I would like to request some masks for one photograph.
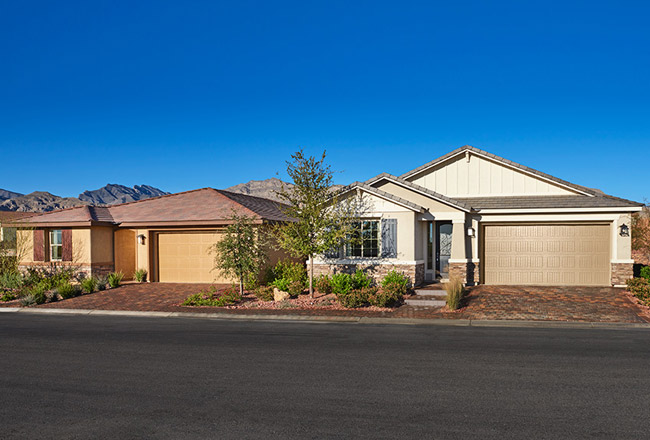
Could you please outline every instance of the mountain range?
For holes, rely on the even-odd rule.
[[[116,184],[108,184],[100,189],[83,191],[78,197],[60,197],[44,191],[36,191],[29,194],[22,194],[6,190],[0,188],[0,211],[46,212],[75,206],[84,205],[104,206],[142,200],[167,194],[167,192],[148,185],[136,185],[132,187]],[[273,200],[279,200],[275,192],[280,190],[284,184],[287,189],[292,189],[293,184],[284,182],[276,177],[263,180],[254,180],[226,188],[228,191],[266,198]],[[334,187],[339,188],[340,184]]]
[[[6,190],[0,189],[0,210],[9,211],[42,212],[46,212],[81,205],[94,205],[101,206],[136,201],[167,194],[168,193],[154,187],[146,185],[137,185],[132,188],[121,185],[109,184],[99,189],[90,191],[85,191],[77,197],[62,197],[43,191],[36,191],[29,194],[22,194]]]

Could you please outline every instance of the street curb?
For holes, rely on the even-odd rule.
[[[247,321],[272,321],[324,323],[345,323],[379,325],[399,325],[485,327],[518,328],[611,329],[650,329],[650,323],[585,322],[561,321],[494,320],[445,319],[399,318],[333,316],[286,315],[278,314],[271,315],[253,314],[205,313],[183,312],[133,311],[75,309],[62,309],[5,307],[0,309],[0,313],[13,313],[55,315],[119,316],[130,317],[184,318],[201,319],[218,319]]]

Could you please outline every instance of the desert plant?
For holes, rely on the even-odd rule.
[[[97,290],[101,291],[105,290],[108,283],[107,277],[105,276],[101,276],[96,278],[97,282]]]
[[[69,282],[62,282],[56,289],[57,294],[63,299],[68,299],[77,296],[82,292],[79,286],[73,285]]]
[[[255,290],[255,295],[259,300],[266,301],[272,301],[274,300],[274,296],[273,287],[269,286],[258,286]]]
[[[138,283],[146,282],[147,277],[147,273],[148,273],[146,269],[137,269],[134,273],[134,278]]]
[[[382,288],[375,288],[374,293],[370,293],[368,297],[368,301],[370,305],[381,307],[392,307],[402,302],[403,296],[398,289],[380,287]]]
[[[91,276],[91,277],[86,278],[81,281],[81,286],[83,290],[87,293],[92,293],[96,291],[97,289],[98,283],[96,278]]]
[[[185,306],[209,306],[222,307],[235,304],[242,299],[239,288],[234,285],[222,291],[217,291],[216,287],[212,286],[206,291],[191,295],[182,303]]]
[[[51,290],[53,291],[46,292],[46,297],[48,302],[55,302],[59,300],[59,298],[57,290]]]
[[[451,310],[455,310],[459,308],[465,293],[463,282],[460,278],[456,277],[451,277],[449,282],[444,285],[445,290],[447,295],[446,301],[448,306]]]
[[[287,292],[290,288],[290,284],[291,284],[289,280],[282,278],[272,281],[271,285],[281,291]]]
[[[46,302],[47,298],[45,291],[39,291],[34,291],[30,294],[33,298],[35,304],[42,304]]]
[[[322,294],[328,294],[332,293],[332,288],[330,276],[322,274],[314,279],[313,284],[314,282],[314,289],[318,292]]]
[[[107,276],[107,280],[108,284],[111,288],[116,288],[120,286],[122,281],[125,275],[121,272],[112,272]]]
[[[20,297],[20,302],[21,306],[26,307],[36,304],[35,297],[31,294],[27,294]]]
[[[646,305],[650,305],[650,280],[643,278],[635,278],[627,280],[627,284],[628,290]]]
[[[298,282],[304,285],[306,284],[307,276],[303,263],[300,263],[286,259],[277,262],[275,266],[269,270],[267,277],[270,281],[272,283],[278,280],[285,280],[287,285],[289,284]]]

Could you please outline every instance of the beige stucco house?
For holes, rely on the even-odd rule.
[[[381,275],[394,268],[409,274],[415,284],[458,276],[468,284],[517,285],[575,285],[598,286],[622,285],[632,274],[630,219],[633,213],[641,210],[641,204],[607,195],[600,191],[568,182],[470,146],[464,146],[400,176],[383,173],[365,182],[355,182],[342,190],[341,197],[363,196],[368,207],[359,225],[363,239],[360,245],[342,247],[314,260],[316,273],[347,271],[360,267]]]
[[[246,215],[260,226],[287,221],[279,204],[267,199],[208,188],[206,188],[128,203],[104,207],[81,206],[29,216],[21,221],[18,239],[26,250],[21,257],[20,266],[25,269],[29,267],[68,266],[86,274],[103,275],[115,271],[121,272],[130,280],[136,269],[147,269],[150,281],[201,283],[230,282],[214,269],[214,256],[208,249],[220,239],[233,214]],[[285,255],[269,248],[270,265],[276,262]]]

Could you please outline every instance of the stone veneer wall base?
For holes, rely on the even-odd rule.
[[[325,275],[332,275],[338,273],[346,273],[353,274],[357,269],[361,269],[374,279],[376,282],[380,282],[390,271],[395,270],[403,273],[408,276],[414,286],[418,286],[424,283],[424,263],[412,264],[364,264],[314,264],[314,276]]]
[[[634,263],[611,263],[611,284],[615,286],[622,285],[626,285],[626,280],[633,278],[633,271]]]

